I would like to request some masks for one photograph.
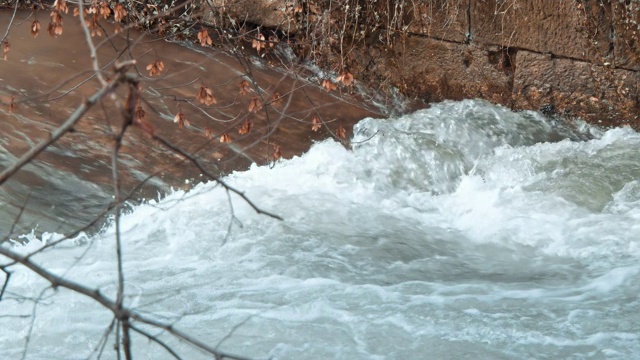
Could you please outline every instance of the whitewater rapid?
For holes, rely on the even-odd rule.
[[[284,222],[259,215],[239,198],[211,183],[206,183],[131,207],[121,219],[127,306],[169,323],[222,350],[249,357],[285,359],[640,359],[640,134],[625,128],[605,131],[584,125],[567,125],[532,112],[515,113],[482,101],[447,102],[395,119],[364,119],[355,127],[351,151],[331,140],[315,144],[306,154],[268,167],[256,167],[230,175],[224,180],[242,191],[260,208],[280,215]],[[22,267],[14,266],[10,285],[0,307],[0,359],[20,358],[27,347],[26,359],[96,359],[101,337],[111,321],[110,313],[93,302],[64,289],[46,290],[48,284]],[[40,265],[114,297],[117,286],[113,223],[94,236],[85,234],[34,257]],[[169,359],[169,353],[139,336],[134,336],[134,358]],[[24,255],[62,235],[48,233],[40,237],[25,234],[26,245],[12,245]],[[206,355],[155,331],[187,359],[205,359]],[[115,358],[111,336],[102,358]]]

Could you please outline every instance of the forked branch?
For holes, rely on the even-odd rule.
[[[94,300],[113,313],[115,318],[121,321],[135,321],[165,330],[177,338],[212,355],[217,359],[225,359],[249,360],[247,358],[223,352],[204,343],[173,327],[173,325],[154,320],[138,313],[126,307],[120,307],[116,301],[109,298],[104,295],[97,289],[91,289],[81,284],[56,275],[43,267],[35,263],[30,259],[15,252],[4,246],[0,246],[0,255],[4,256],[24,266],[38,275],[50,283],[53,288],[65,288]]]

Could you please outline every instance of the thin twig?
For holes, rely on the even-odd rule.
[[[2,267],[0,267],[0,270],[5,273],[5,280],[1,289],[0,290],[0,302],[2,301],[4,294],[9,283],[10,279],[12,273],[5,269],[4,266]]]
[[[101,71],[98,60],[97,51],[92,39],[91,35],[85,20],[84,5],[84,0],[79,0],[79,20],[81,24],[83,30],[85,34],[87,45],[89,48],[94,72],[100,83],[103,87],[108,83],[104,78]]]
[[[100,359],[104,350],[105,347],[108,340],[109,335],[113,330],[113,328],[116,322],[116,318],[113,318],[110,324],[105,331],[98,344],[87,358],[87,360],[91,358],[92,354],[97,352],[97,359]]]
[[[8,233],[7,234],[0,242],[0,244],[9,240],[15,229],[15,226],[18,224],[31,197],[32,192],[29,192],[24,202],[20,208],[19,212],[15,218]],[[0,298],[1,300],[1,295]]]
[[[41,291],[39,295],[34,302],[31,316],[31,320],[29,325],[27,334],[25,338],[25,343],[24,348],[21,359],[22,360],[26,359],[27,353],[31,339],[31,337],[33,330],[36,317],[37,307],[44,294],[48,289],[47,287]]]
[[[19,254],[6,247],[0,247],[0,255],[4,256],[24,266],[50,283],[53,288],[61,287],[65,288],[92,299],[111,311],[117,319],[123,319],[127,318],[165,330],[178,338],[219,358],[227,358],[239,360],[250,359],[241,356],[235,355],[220,351],[169,325],[137,313],[126,307],[118,308],[116,302],[102,294],[98,289],[91,289],[77,282],[58,276],[50,271],[32,261],[25,256]]]
[[[19,1],[17,0],[16,0],[14,10],[6,31],[2,38],[1,40],[0,38],[0,43],[2,43],[8,36],[16,14]]]
[[[179,360],[183,359],[170,347],[165,343],[156,337],[137,327],[132,325],[130,325],[130,329],[146,337],[151,341],[156,343],[162,347],[175,358]]]
[[[221,179],[204,168],[197,159],[196,159],[187,152],[169,142],[163,138],[156,135],[152,135],[152,138],[174,152],[182,156],[192,163],[205,175],[210,179],[216,182],[225,188],[239,196],[252,208],[259,214],[265,215],[278,220],[285,220],[281,217],[273,213],[263,210],[253,203],[244,193],[228,184]]]

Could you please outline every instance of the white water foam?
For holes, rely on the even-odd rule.
[[[357,125],[352,152],[330,140],[318,143],[305,155],[278,163],[275,168],[257,167],[230,175],[225,181],[244,191],[255,204],[286,219],[282,222],[258,214],[232,194],[233,220],[227,193],[212,183],[198,185],[187,193],[180,191],[136,207],[121,220],[128,305],[166,321],[222,350],[250,357],[283,359],[316,358],[374,359],[417,358],[521,359],[525,358],[624,359],[640,357],[640,279],[640,237],[639,134],[626,128],[603,132],[593,129],[573,130],[554,124],[534,113],[516,113],[479,101],[446,102],[401,118],[386,120],[366,119]],[[96,357],[94,351],[112,318],[96,304],[66,290],[45,290],[46,283],[23,268],[12,266],[13,275],[0,312],[0,358],[18,358],[25,349],[25,335],[30,334],[27,359]],[[114,225],[94,236],[83,236],[34,257],[44,267],[113,296],[116,289]],[[133,350],[137,357],[156,359],[171,358],[164,350],[135,335]],[[158,335],[190,359],[207,357],[162,333]],[[59,235],[47,235],[13,248],[25,255]],[[104,357],[114,358],[111,338]]]

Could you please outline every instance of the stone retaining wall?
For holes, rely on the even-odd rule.
[[[435,47],[431,38],[458,43],[460,48],[447,47],[450,63],[439,72],[435,80],[415,89],[407,89],[416,96],[421,92],[442,93],[441,98],[477,96],[518,109],[554,109],[560,113],[579,116],[589,121],[613,125],[631,123],[638,127],[640,108],[639,90],[640,82],[640,48],[638,42],[640,14],[640,1],[579,1],[535,0],[531,1],[511,0],[449,0],[437,2],[444,8],[458,7],[468,9],[467,16],[441,18],[425,15],[424,7],[433,2],[425,1],[413,17],[421,20],[413,27],[411,36],[420,38],[407,47],[410,52],[425,46]],[[434,74],[431,67],[440,65],[436,62],[423,61],[422,70]],[[453,84],[453,93],[441,88],[446,83]],[[457,88],[462,88],[462,94],[457,93]],[[480,79],[482,86],[475,84]]]
[[[359,80],[377,85],[393,85],[408,95],[428,101],[438,101],[446,99],[481,98],[517,109],[539,109],[606,125],[631,125],[640,129],[640,0],[632,0],[382,0],[366,3],[355,0],[331,1],[334,8],[339,4],[353,4],[347,11],[353,11],[356,3],[364,7],[374,3],[382,16],[389,15],[391,9],[401,7],[402,15],[401,23],[392,34],[393,41],[388,43],[389,34],[374,33],[345,52],[339,53],[335,47],[324,65],[335,71],[349,70]],[[216,5],[228,7],[228,13],[237,18],[289,33],[301,32],[311,26],[331,23],[336,28],[345,25],[328,9],[329,1],[260,0],[248,2],[244,0],[213,0]],[[316,16],[305,25],[292,9],[298,5],[304,11],[314,10]]]

